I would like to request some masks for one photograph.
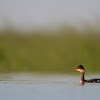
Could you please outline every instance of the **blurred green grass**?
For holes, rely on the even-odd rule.
[[[0,72],[34,72],[53,73],[69,73],[74,72],[74,70],[78,65],[82,64],[85,68],[87,72],[100,72],[100,30],[97,30],[95,27],[83,28],[83,30],[79,30],[75,27],[69,26],[63,26],[54,31],[47,30],[27,31],[25,36],[24,34],[23,36],[24,32],[18,31],[17,30],[12,28],[8,28],[3,30],[0,30]]]

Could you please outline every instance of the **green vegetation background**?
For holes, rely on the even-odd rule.
[[[28,72],[26,71],[32,72],[59,73],[69,73],[73,72],[76,67],[81,64],[83,65],[88,72],[100,72],[100,30],[95,27],[92,27],[88,26],[80,30],[75,27],[66,25],[67,26],[62,26],[55,30],[45,29],[40,29],[31,31],[27,31],[25,34],[27,35],[22,35],[25,33],[23,32],[15,30],[17,29],[11,28],[6,28],[0,31],[0,72]]]

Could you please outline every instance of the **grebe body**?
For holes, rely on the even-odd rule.
[[[81,65],[80,65],[74,70],[81,72],[81,81],[80,82],[95,83],[100,83],[100,79],[96,78],[87,80],[86,81],[84,77],[85,71],[84,67]]]

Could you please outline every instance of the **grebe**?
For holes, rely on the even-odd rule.
[[[80,73],[81,71],[81,81],[79,82],[83,82],[84,84],[84,82],[95,83],[100,83],[100,79],[94,78],[96,79],[93,79],[85,80],[84,76],[85,72],[85,70],[83,66],[81,65],[79,65],[75,70],[79,71]]]

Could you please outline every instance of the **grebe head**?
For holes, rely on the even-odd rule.
[[[79,71],[80,72],[84,72],[85,70],[83,66],[81,65],[79,65],[75,70]]]

